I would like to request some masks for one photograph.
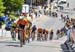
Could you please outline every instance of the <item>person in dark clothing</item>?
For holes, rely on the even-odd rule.
[[[69,3],[67,3],[67,7],[69,7]]]
[[[17,27],[16,23],[13,22],[11,29],[11,36],[13,40],[16,40],[16,27]]]
[[[32,40],[32,42],[35,38],[36,29],[37,29],[36,25],[35,24],[32,28],[31,34]]]
[[[32,28],[32,32],[33,32],[37,29],[35,24]]]
[[[61,14],[61,19],[63,19],[63,14]]]
[[[58,15],[59,14],[55,13],[55,16],[58,17]]]
[[[59,39],[60,31],[61,30],[57,30],[56,35],[57,35],[57,39]]]
[[[50,32],[50,35],[49,40],[52,40],[53,38],[53,33],[54,35],[53,28]]]

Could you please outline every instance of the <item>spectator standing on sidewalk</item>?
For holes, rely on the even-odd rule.
[[[63,19],[63,14],[61,14],[61,19]]]
[[[56,17],[58,17],[57,11],[55,14]]]
[[[69,19],[69,15],[66,15],[66,21],[70,20]]]
[[[56,35],[57,35],[57,39],[61,38],[60,37],[60,30],[57,30]]]
[[[69,7],[69,3],[67,3],[67,7]]]
[[[46,15],[46,6],[44,6],[44,15]]]

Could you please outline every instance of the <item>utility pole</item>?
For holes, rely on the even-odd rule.
[[[32,0],[31,1],[30,5],[32,8]]]
[[[30,0],[30,14],[32,11],[32,0]]]

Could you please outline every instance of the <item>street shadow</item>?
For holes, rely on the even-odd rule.
[[[27,46],[38,47],[47,47],[56,48],[60,48],[58,47],[53,46],[43,45],[25,45]]]
[[[12,41],[0,41],[0,44],[4,44],[4,46],[15,47],[20,47],[20,42]]]
[[[19,42],[14,41],[16,42],[12,41],[0,41],[0,45],[2,43],[8,43],[19,44]]]
[[[14,41],[0,41],[0,44],[4,44],[6,46],[16,47],[20,47],[19,43],[20,44],[21,43]]]
[[[62,52],[69,52],[65,45],[66,44],[61,44],[61,46]]]
[[[20,47],[20,45],[7,45],[5,46],[14,47]]]
[[[61,43],[61,48],[63,52],[75,52],[75,50],[71,47],[69,47],[71,46],[66,44],[66,43],[62,44]]]

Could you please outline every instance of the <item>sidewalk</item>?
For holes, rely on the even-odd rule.
[[[11,37],[11,32],[9,31],[4,30],[6,29],[0,29],[0,37]]]

